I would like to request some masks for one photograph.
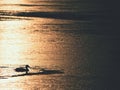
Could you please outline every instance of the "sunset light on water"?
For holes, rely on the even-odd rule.
[[[105,1],[100,0],[96,1],[82,0],[0,0],[0,90],[110,90],[114,87],[113,83],[111,86],[111,81],[113,77],[117,77],[113,74],[115,68],[111,68],[117,63],[114,62],[117,57],[118,48],[119,44],[117,40],[119,40],[117,35],[113,34],[111,26],[111,16],[109,7]],[[116,58],[112,59],[115,54]]]

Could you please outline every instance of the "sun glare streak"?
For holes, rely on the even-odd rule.
[[[2,0],[0,1],[1,7],[0,5],[0,10],[5,11],[3,10],[7,10],[12,11],[10,10],[15,11],[20,11],[25,9],[25,8],[20,6],[20,4],[27,4],[28,2],[24,0]]]
[[[3,4],[21,4],[25,2],[25,0],[1,0],[0,3]]]
[[[1,6],[0,10],[9,10],[18,11],[19,10],[20,11],[25,9],[23,8],[15,5],[9,6],[10,5],[6,6]]]
[[[2,60],[0,61],[3,63],[8,64],[12,64],[19,63],[20,55],[23,49],[23,46],[22,46],[24,35],[17,31],[15,30],[18,30],[22,28],[22,27],[25,23],[18,21],[4,21],[6,22],[2,23],[2,28],[4,28],[3,32],[1,34],[2,38],[0,46],[0,51],[1,49],[0,54],[2,56],[0,56]],[[24,40],[25,42],[25,39]]]

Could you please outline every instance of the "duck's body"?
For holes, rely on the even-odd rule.
[[[27,65],[24,67],[20,67],[15,69],[16,72],[26,72],[26,75],[28,73],[29,69],[27,69],[31,66]]]
[[[15,71],[19,72],[23,72],[28,71],[30,70],[22,67],[18,67],[20,68],[16,68]]]

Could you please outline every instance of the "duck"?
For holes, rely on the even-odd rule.
[[[17,72],[26,72],[27,75],[30,67],[29,65],[25,65],[25,67],[19,67],[14,70]]]

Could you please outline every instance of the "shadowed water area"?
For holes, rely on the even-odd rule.
[[[117,10],[117,4],[110,1],[97,0],[34,0],[1,0],[0,3],[0,90],[62,90],[118,90],[118,84],[117,80],[119,75],[118,71],[119,61],[119,32],[117,24],[116,25],[118,15],[115,10]],[[23,68],[26,70],[25,65],[30,65],[28,72],[22,72],[23,69],[19,72],[20,70],[17,71],[16,68]]]

